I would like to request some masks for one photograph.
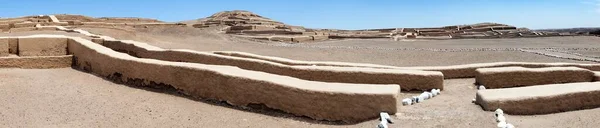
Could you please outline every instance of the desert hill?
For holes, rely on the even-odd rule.
[[[443,27],[420,28],[390,28],[376,29],[354,30],[328,29],[312,29],[299,26],[293,26],[247,11],[235,10],[233,11],[225,11],[216,13],[208,17],[185,22],[197,28],[207,28],[217,26],[225,26],[224,32],[228,34],[233,34],[251,38],[285,42],[307,42],[334,39],[357,38],[389,38],[393,37],[410,38],[435,39],[479,38],[507,38],[530,37],[561,36],[555,32],[543,32],[533,31],[526,28],[520,28],[510,25],[498,23],[486,22],[473,24],[442,26]]]
[[[249,11],[238,10],[218,12],[208,17],[177,23],[166,23],[157,19],[129,17],[98,17],[98,18],[81,15],[71,15],[67,14],[53,15],[28,16],[16,18],[0,18],[0,29],[7,31],[13,29],[12,31],[33,30],[36,25],[78,26],[97,27],[109,27],[122,29],[135,28],[144,28],[160,26],[167,27],[171,27],[192,26],[188,28],[213,28],[209,30],[218,30],[214,33],[224,33],[246,38],[283,42],[311,42],[335,39],[360,38],[388,38],[401,39],[405,38],[416,39],[446,39],[479,38],[508,38],[531,37],[538,37],[572,35],[574,34],[556,32],[554,31],[536,31],[505,24],[488,22],[472,24],[443,26],[439,27],[419,28],[391,28],[375,29],[353,30],[329,29],[313,29],[291,25],[262,16]]]

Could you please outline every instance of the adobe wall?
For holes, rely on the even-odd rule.
[[[294,36],[296,37],[292,37],[292,42],[299,43],[313,41],[313,37],[309,36]]]
[[[113,79],[146,86],[161,85],[170,85],[190,96],[223,100],[233,105],[246,105],[252,103],[263,104],[271,108],[282,110],[297,115],[302,115],[321,120],[361,121],[378,117],[378,113],[382,111],[394,113],[398,110],[397,97],[401,86],[394,85],[351,84],[341,83],[331,83],[310,81],[289,77],[254,71],[246,70],[235,67],[175,62],[138,58],[114,51],[108,48],[84,39],[75,37],[68,37],[68,52],[74,56],[74,67]]]
[[[28,36],[24,37],[19,37],[18,40],[18,55],[21,56],[56,56],[67,55],[67,39],[65,38],[55,38],[51,37],[35,36]]]
[[[500,67],[496,68],[481,68],[476,70],[477,73],[476,78],[476,84],[484,85],[487,88],[503,88],[525,86],[537,85],[552,84],[564,83],[583,82],[590,82],[594,81],[594,73],[590,70],[574,67],[558,67],[536,68],[510,67]]]
[[[467,64],[463,65],[443,66],[419,67],[400,67],[400,69],[409,69],[420,70],[435,71],[439,71],[443,73],[446,78],[472,78],[476,76],[476,69],[482,68],[505,67],[512,67],[516,66],[517,67],[533,68],[556,67],[577,67],[586,69],[594,71],[600,71],[600,64],[588,64],[566,63],[540,63],[518,62],[496,62],[494,63],[485,63]]]
[[[9,54],[18,54],[18,38],[14,37],[0,37],[0,56],[7,56]],[[5,45],[6,47],[6,48],[4,47]]]
[[[34,31],[38,29],[34,27],[23,27],[21,28],[11,28],[9,31],[10,33],[19,32]]]
[[[14,27],[16,28],[31,27],[35,27],[35,25],[39,24],[37,23],[32,22],[30,23],[14,23]]]
[[[327,35],[316,35],[312,36],[309,36],[313,39],[311,40],[318,41],[322,41],[330,39],[329,38],[329,36]]]
[[[285,58],[268,56],[264,56],[255,54],[242,52],[228,51],[215,51],[212,53],[216,54],[230,56],[255,59],[268,61],[294,66],[310,66],[314,65],[319,66],[327,66],[348,67],[357,67],[378,68],[394,68],[394,66],[389,66],[370,64],[355,63],[335,62],[313,61],[307,61],[293,60]]]
[[[594,81],[600,81],[600,72],[594,72]]]
[[[0,38],[0,57],[7,56],[9,55],[9,51],[10,47],[9,42],[9,38]]]
[[[285,58],[266,56],[249,53],[229,51],[214,51],[213,53],[222,55],[256,59],[274,62],[283,64],[287,65],[306,66],[316,65],[317,66],[325,66],[348,67],[359,67],[370,68],[393,69],[423,70],[428,71],[439,71],[443,73],[446,79],[453,78],[471,78],[475,77],[476,73],[475,69],[481,68],[504,67],[508,67],[515,66],[531,68],[554,67],[577,67],[587,69],[594,71],[600,71],[600,64],[588,64],[566,63],[541,63],[519,62],[504,62],[484,63],[466,64],[462,65],[440,66],[409,67],[401,67],[382,65],[373,64],[355,63],[335,62],[319,61],[307,61],[293,60]]]
[[[515,115],[524,115],[547,114],[554,113],[577,110],[588,109],[600,107],[600,86],[600,82],[585,82],[581,83],[555,84],[547,85],[543,85],[513,88],[478,90],[476,97],[477,104],[487,111],[493,111],[500,107],[505,113]]]
[[[58,68],[66,68],[71,67],[72,63],[73,56],[69,55],[63,55],[61,56],[47,56],[25,57],[0,57],[0,68],[16,68],[35,69]]]
[[[264,72],[294,77],[307,80],[330,82],[353,83],[376,84],[397,84],[402,86],[402,90],[420,90],[443,89],[443,74],[439,72],[431,71],[408,70],[386,69],[363,68],[351,67],[296,66],[291,66],[273,62],[261,60],[245,58],[227,56],[209,53],[200,52],[189,50],[167,50],[139,42],[131,41],[116,41],[104,40],[103,45],[114,50],[126,53],[133,56],[139,57],[178,62],[189,62],[216,65],[224,65],[235,66],[244,69]]]

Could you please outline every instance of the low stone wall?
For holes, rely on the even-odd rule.
[[[73,56],[71,55],[64,55],[62,56],[46,56],[24,57],[0,57],[0,68],[17,68],[36,69],[57,68],[66,68],[71,67],[72,63]]]
[[[294,66],[313,66],[311,65],[320,66],[326,66],[347,67],[356,67],[377,68],[395,68],[394,66],[390,66],[371,64],[354,63],[336,62],[311,61],[307,61],[295,60],[285,58],[269,56],[264,56],[250,53],[231,51],[215,51],[212,53],[216,54],[230,56],[255,59],[268,61]]]
[[[349,84],[343,83],[331,83],[310,81],[284,76],[255,71],[246,70],[235,67],[164,61],[149,59],[138,58],[114,51],[108,48],[84,39],[75,37],[52,36],[50,37],[68,38],[68,52],[74,56],[74,67],[119,81],[147,86],[169,85],[190,96],[223,100],[233,105],[263,104],[271,108],[282,110],[297,115],[305,116],[320,120],[329,120],[334,121],[339,120],[351,122],[356,121],[361,121],[378,117],[378,113],[382,111],[395,114],[398,109],[398,100],[397,96],[400,90],[398,85]]]
[[[319,61],[307,61],[293,60],[285,58],[266,56],[242,52],[228,51],[216,51],[212,53],[223,55],[239,57],[257,59],[261,60],[270,61],[283,64],[297,66],[309,66],[313,65],[320,66],[352,67],[376,68],[387,69],[395,69],[416,70],[435,71],[439,71],[443,73],[446,79],[453,78],[471,78],[475,77],[476,73],[475,69],[482,68],[505,67],[517,66],[522,67],[532,68],[555,67],[577,67],[586,69],[594,71],[600,71],[600,64],[588,64],[566,63],[541,63],[519,62],[504,62],[486,63],[466,64],[462,65],[440,66],[407,67],[401,67],[382,65],[373,64],[355,63],[333,62]]]
[[[479,90],[476,95],[476,101],[485,111],[493,111],[500,107],[505,113],[517,115],[523,115],[546,114],[569,111],[595,108],[600,107],[600,82],[585,82],[583,83],[553,84],[549,85],[542,85],[525,87],[513,88],[495,89]]]
[[[433,89],[444,89],[443,82],[444,76],[441,72],[433,71],[409,70],[387,69],[374,69],[370,68],[348,67],[319,66],[293,66],[291,67],[299,69],[288,73],[288,75],[309,80],[333,82],[356,83],[383,84],[396,84],[401,85],[401,90],[413,91],[411,90],[427,91]]]
[[[327,35],[313,35],[315,36],[311,36],[312,40],[317,41],[322,41],[330,39],[329,38],[329,36]]]
[[[294,36],[296,37],[292,37],[292,42],[299,43],[308,42],[313,41],[313,37],[307,36]]]
[[[104,41],[103,45],[114,50],[123,52],[133,56],[162,60],[180,62],[189,62],[216,65],[224,65],[235,66],[244,69],[264,72],[294,77],[307,80],[330,82],[352,83],[375,84],[397,84],[402,86],[402,90],[420,90],[443,89],[443,74],[439,72],[431,71],[408,70],[388,69],[361,68],[353,67],[338,67],[308,66],[292,66],[268,61],[253,59],[227,56],[209,53],[200,52],[189,50],[167,50],[139,42],[131,41]]]
[[[600,64],[588,64],[566,63],[540,63],[518,62],[496,62],[494,63],[485,63],[467,64],[463,65],[443,66],[419,67],[401,67],[398,69],[411,69],[418,70],[435,71],[439,71],[443,73],[446,78],[472,78],[476,76],[476,69],[483,68],[506,67],[518,67],[533,68],[556,67],[577,67],[586,69],[594,71],[600,71]]]
[[[509,67],[500,67],[496,68],[481,68],[476,70],[477,73],[476,78],[476,84],[483,85],[487,88],[503,88],[525,86],[537,85],[552,84],[564,83],[581,82],[590,82],[594,81],[594,73],[590,70],[574,67],[559,67],[537,68]]]

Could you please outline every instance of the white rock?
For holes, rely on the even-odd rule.
[[[481,85],[479,87],[478,85],[478,90],[485,90],[487,88],[485,86]]]
[[[380,115],[381,120],[384,121],[388,122],[389,123],[393,123],[393,121],[391,119],[390,115],[386,112],[381,112]]]
[[[417,100],[418,102],[418,97],[417,96],[413,96],[412,99],[413,104],[418,103]]]
[[[393,123],[391,119],[391,118],[388,113],[384,112],[381,112],[380,115],[380,122],[377,127],[378,128],[388,128],[388,124]]]
[[[423,95],[423,94],[417,97],[417,103],[419,103],[423,102],[427,99],[428,95]]]
[[[435,89],[434,91],[433,89],[431,93],[433,97],[437,96],[438,95],[436,91],[435,93]]]
[[[496,121],[499,122],[506,122],[506,117],[505,119],[504,115],[499,115],[496,117]]]
[[[505,128],[515,128],[515,126],[509,123],[507,123]]]
[[[407,98],[402,100],[403,105],[412,105],[413,103],[411,98]]]
[[[496,117],[500,115],[504,115],[503,110],[502,110],[499,108],[495,110],[495,115]]]
[[[428,95],[428,99],[430,99],[434,97],[433,94],[434,93],[428,92],[424,92]]]
[[[386,122],[381,121],[377,126],[377,128],[389,128]]]
[[[440,90],[438,89],[432,89],[431,92],[433,95],[434,96],[436,96],[440,94]]]
[[[476,99],[472,99],[472,103],[476,103]]]
[[[506,128],[507,124],[506,122],[498,122],[497,127],[500,128]]]
[[[428,93],[424,92],[425,93],[422,93],[418,96],[421,97],[422,97],[424,101],[425,100],[426,100],[430,98]]]

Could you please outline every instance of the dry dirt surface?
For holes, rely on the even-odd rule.
[[[221,102],[206,100],[195,100],[182,96],[171,90],[158,90],[132,87],[113,83],[93,75],[68,68],[63,69],[0,69],[0,127],[303,127],[375,127],[378,123],[377,119],[351,124],[342,124],[338,122],[323,122],[295,116],[255,106],[249,108],[233,107]],[[546,56],[517,50],[523,48],[536,50],[545,49],[553,49],[571,52],[589,56],[600,56],[600,37],[566,37],[503,39],[422,41],[412,41],[396,42],[382,39],[362,40],[337,40],[307,44],[292,44],[273,42],[257,42],[219,33],[213,29],[197,29],[188,27],[174,28],[153,28],[126,30],[110,28],[82,28],[93,33],[111,36],[120,39],[127,39],[140,41],[164,48],[189,49],[201,51],[237,51],[302,60],[315,60],[353,62],[380,64],[399,66],[427,66],[509,61],[532,62],[558,62],[595,63],[588,61],[582,61]],[[480,107],[471,103],[471,99],[475,98],[474,79],[449,79],[444,82],[445,89],[440,96],[415,105],[400,107],[397,114],[391,118],[396,122],[389,127],[456,127],[487,128],[496,126],[492,112],[483,111]],[[599,126],[600,108],[533,116],[523,116],[507,115],[508,122],[520,128],[545,127],[564,127],[593,128]],[[26,33],[4,33],[0,35],[39,34],[66,34],[54,32],[30,32]],[[401,97],[406,98],[418,94],[402,92]]]

